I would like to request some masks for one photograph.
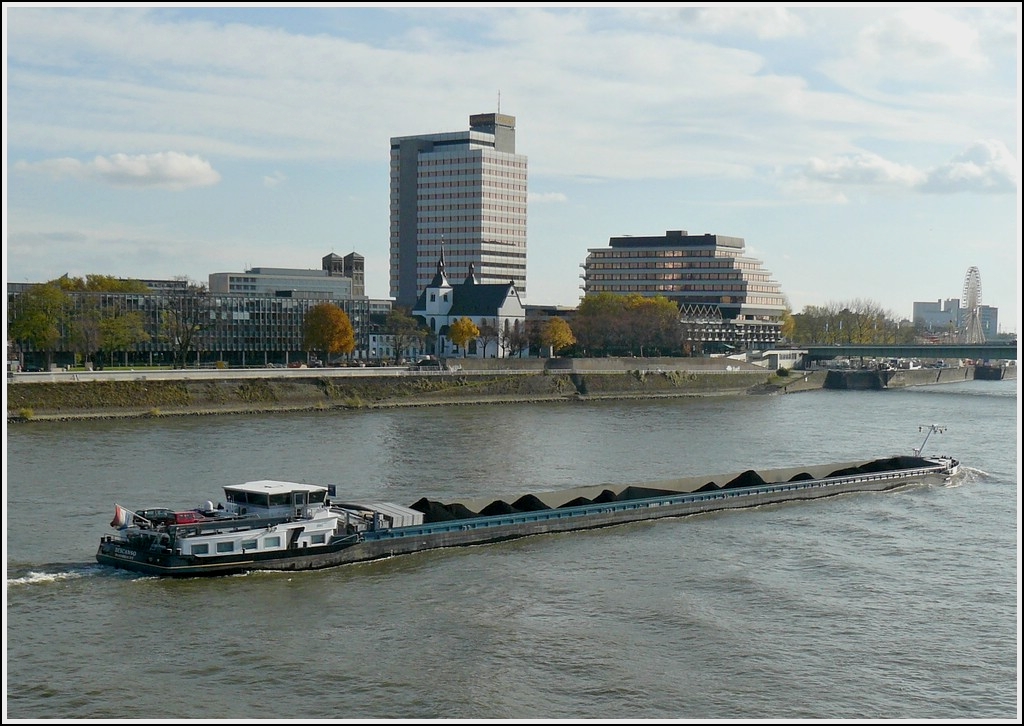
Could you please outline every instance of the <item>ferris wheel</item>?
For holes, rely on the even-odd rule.
[[[967,344],[984,343],[985,337],[981,322],[980,312],[982,295],[980,273],[977,267],[973,266],[968,269],[965,277],[962,300],[963,310],[962,342]]]

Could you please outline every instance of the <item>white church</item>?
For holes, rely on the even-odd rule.
[[[501,343],[510,330],[525,330],[526,312],[519,294],[512,282],[497,284],[482,284],[476,280],[474,267],[470,264],[469,273],[461,284],[453,285],[446,278],[444,255],[442,248],[434,277],[419,296],[411,313],[415,317],[421,318],[433,334],[428,346],[433,345],[432,353],[441,357],[462,357],[492,358],[508,357],[508,348]],[[451,324],[464,317],[470,319],[482,332],[488,328],[498,332],[498,336],[482,336],[470,341],[462,348],[453,344],[447,335]]]

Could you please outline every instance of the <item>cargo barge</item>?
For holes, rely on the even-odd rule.
[[[114,535],[103,535],[95,557],[100,564],[148,575],[178,577],[238,574],[258,570],[312,570],[439,548],[491,543],[528,536],[596,528],[667,517],[676,517],[869,491],[885,491],[914,483],[945,482],[958,472],[960,462],[947,456],[923,458],[917,448],[913,455],[863,461],[713,476],[691,477],[637,485],[602,485],[527,495],[510,504],[502,500],[445,504],[424,498],[409,507],[390,503],[332,501],[333,487],[268,480],[223,487],[227,506],[207,502],[204,507],[183,511],[165,509],[131,510],[115,504]]]

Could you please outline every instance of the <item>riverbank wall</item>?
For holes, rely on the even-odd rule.
[[[975,379],[975,369],[971,366],[959,367],[873,370],[828,370],[822,387],[832,390],[878,390],[911,386],[956,382]]]
[[[161,416],[394,407],[448,404],[593,400],[605,398],[740,395],[781,391],[774,373],[755,366],[697,363],[662,362],[657,359],[612,359],[593,362],[581,360],[508,368],[487,361],[468,370],[453,364],[450,371],[426,372],[398,369],[268,369],[237,371],[158,371],[118,372],[116,377],[42,374],[40,379],[9,381],[6,388],[8,421]],[[821,387],[821,379],[808,387]]]
[[[604,399],[786,394],[826,389],[871,390],[972,380],[973,367],[887,371],[792,371],[787,375],[727,359],[611,359],[449,360],[443,371],[414,371],[401,368],[162,370],[20,374],[5,385],[8,423],[29,421],[251,413],[436,405],[552,401],[578,402]]]

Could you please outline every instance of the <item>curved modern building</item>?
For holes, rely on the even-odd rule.
[[[663,236],[623,236],[610,238],[608,247],[589,249],[582,276],[584,295],[594,295],[604,292],[623,295],[634,294],[650,297],[664,296],[678,304],[683,325],[688,325],[692,341],[719,342],[736,347],[761,347],[774,345],[778,340],[786,304],[780,286],[762,266],[762,262],[745,254],[745,241],[741,238],[710,234],[694,235],[678,231],[669,231]]]

